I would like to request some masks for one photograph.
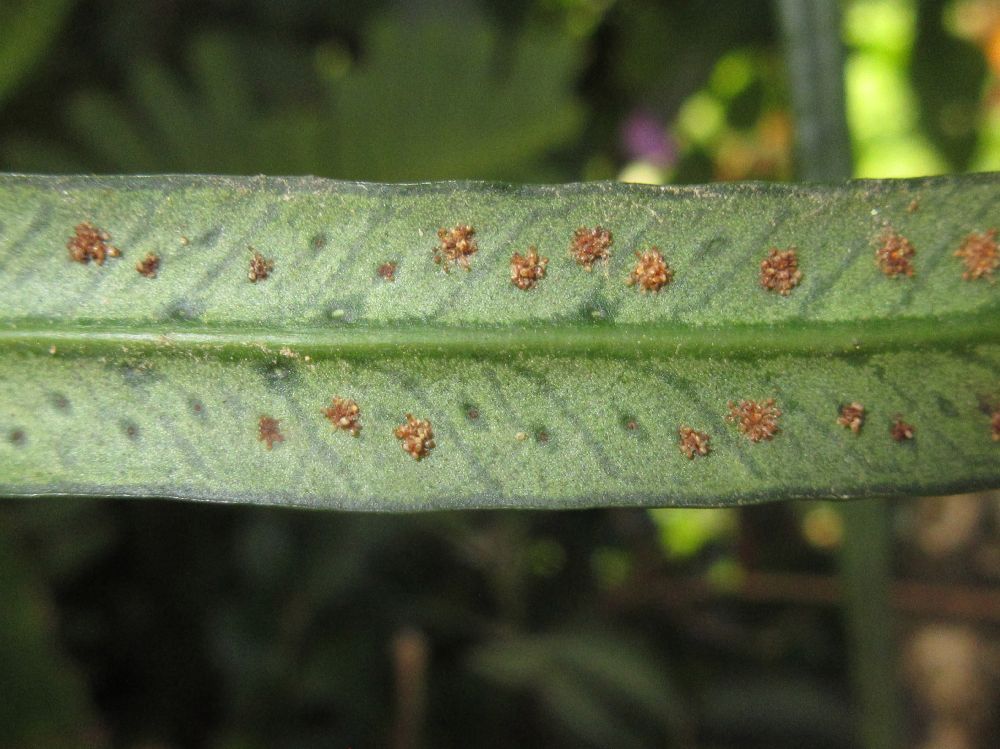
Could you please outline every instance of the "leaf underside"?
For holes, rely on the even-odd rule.
[[[946,492],[1000,487],[1000,442],[992,440],[991,414],[1000,407],[1000,288],[987,278],[963,280],[964,264],[953,255],[967,235],[995,227],[1000,177],[992,175],[852,183],[832,187],[747,184],[683,188],[604,184],[517,187],[477,183],[381,185],[298,178],[145,177],[0,177],[0,494],[162,497],[379,511],[513,506],[555,508],[607,505],[728,505],[794,497],[844,497]],[[781,413],[773,439],[753,442],[727,419],[729,402],[773,400]],[[771,248],[796,247],[803,279],[786,297],[760,287],[760,264]],[[438,228],[471,224],[479,246],[468,272],[434,263]],[[65,244],[82,221],[104,230],[123,254],[100,265],[71,262]],[[611,259],[588,272],[569,255],[574,230],[599,225],[614,233]],[[626,284],[638,251],[657,246],[675,274],[656,295]],[[875,264],[875,246],[890,229],[914,245],[913,277],[887,278]],[[431,421],[436,445],[420,462],[404,451],[394,432],[408,414]],[[527,292],[510,283],[511,255],[532,245],[549,261],[545,278]],[[336,429],[323,414],[334,396],[354,399],[360,407],[360,434]],[[709,434],[712,452],[689,460],[677,447],[681,425]],[[867,418],[858,435],[836,423],[842,405],[863,403]],[[268,450],[258,435],[261,416],[277,419],[283,440]],[[248,281],[252,247],[275,265],[267,280]],[[896,417],[915,427],[913,439],[896,442],[889,434]],[[154,279],[135,272],[148,252],[161,258]],[[395,263],[394,281],[377,273],[385,262]]]

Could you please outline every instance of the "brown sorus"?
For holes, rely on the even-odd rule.
[[[655,293],[671,282],[673,278],[673,271],[666,263],[659,249],[654,246],[642,252],[636,252],[635,255],[638,260],[626,283],[630,286],[636,285],[641,293],[651,292]]]
[[[896,277],[903,275],[911,278],[914,274],[912,260],[916,252],[912,243],[904,236],[890,229],[886,229],[877,239],[875,255],[876,263],[880,270],[888,277]]]
[[[679,449],[689,460],[694,459],[696,455],[705,456],[711,451],[710,438],[707,433],[697,431],[689,426],[681,426],[678,431],[679,439]]]
[[[395,262],[387,261],[379,266],[376,273],[383,279],[388,282],[393,282],[395,279],[395,272],[397,268],[397,264]]]
[[[360,409],[355,400],[334,396],[330,407],[324,409],[323,413],[336,428],[349,432],[353,436],[358,436],[362,427],[360,423]]]
[[[431,422],[417,419],[410,414],[406,414],[406,422],[395,429],[394,434],[400,441],[403,449],[418,461],[428,456],[435,445]]]
[[[613,243],[612,233],[600,226],[591,228],[581,227],[574,232],[571,245],[571,254],[581,266],[590,271],[595,263],[599,261],[606,261],[610,256],[610,248]]]
[[[793,247],[783,250],[772,247],[769,251],[768,255],[760,264],[760,284],[765,289],[776,292],[783,296],[788,296],[791,292],[800,282],[802,278],[802,273],[798,267],[797,249]]]
[[[782,412],[776,407],[775,399],[768,399],[762,402],[744,400],[739,403],[729,402],[728,406],[730,412],[726,419],[732,423],[736,423],[740,431],[749,439],[754,442],[765,440],[771,440],[777,433],[781,431],[777,424]]]
[[[67,241],[67,247],[71,260],[85,264],[92,260],[99,265],[103,265],[107,257],[119,257],[121,253],[119,249],[109,244],[110,235],[89,222],[84,222],[77,225],[74,230],[74,235]]]
[[[143,260],[136,264],[136,271],[147,278],[155,278],[160,264],[160,258],[156,255],[152,253],[148,253]]]
[[[983,233],[974,232],[967,235],[954,255],[962,259],[966,269],[962,276],[964,280],[973,280],[981,278],[986,278],[992,281],[993,272],[1000,266],[1000,253],[998,253],[997,236],[997,229],[993,228]]]
[[[273,261],[264,257],[261,253],[256,250],[251,249],[252,253],[248,278],[252,282],[256,282],[267,279],[274,269],[274,265]]]
[[[439,228],[437,234],[439,243],[434,252],[434,262],[441,265],[445,271],[449,271],[453,265],[458,265],[467,271],[471,269],[469,258],[478,251],[478,246],[474,237],[475,229],[469,225],[459,224],[450,229],[444,228]]]
[[[855,401],[850,404],[842,406],[837,423],[851,430],[855,435],[859,434],[865,419],[865,409],[863,405]]]
[[[280,420],[263,414],[259,419],[258,425],[259,429],[258,439],[266,444],[267,449],[271,450],[275,442],[283,442],[285,439],[284,435],[280,432],[279,425]]]
[[[904,421],[902,417],[898,415],[894,418],[890,428],[890,434],[893,440],[900,442],[911,440],[914,438],[915,430],[914,426]]]
[[[518,252],[514,253],[511,259],[510,266],[511,280],[514,285],[523,290],[529,290],[535,287],[539,280],[545,277],[548,258],[540,257],[535,246],[530,246],[525,256]]]
[[[991,415],[992,440],[1000,442],[1000,408]]]

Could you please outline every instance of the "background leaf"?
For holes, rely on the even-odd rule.
[[[353,67],[338,47],[318,48],[313,63],[295,66],[268,45],[223,34],[203,34],[194,39],[186,56],[191,85],[159,62],[144,58],[129,66],[129,87],[134,104],[126,103],[112,93],[97,88],[76,94],[65,113],[71,130],[93,160],[109,171],[327,174],[372,180],[431,179],[495,175],[514,180],[538,175],[537,165],[554,149],[574,139],[582,128],[583,110],[572,90],[580,68],[580,44],[571,38],[555,36],[538,27],[528,27],[513,36],[481,20],[409,20],[389,16],[372,25],[365,56]],[[52,163],[36,139],[22,137],[8,155],[12,163],[36,170]],[[274,84],[259,72],[276,58],[298,78],[298,89],[288,90],[287,75]]]

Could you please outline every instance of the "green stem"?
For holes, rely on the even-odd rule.
[[[843,58],[840,36],[840,3],[833,0],[776,0],[785,42],[786,56],[796,123],[796,141],[798,153],[798,172],[802,178],[815,181],[830,181],[850,178],[852,174],[852,160],[849,134],[844,113]]]
[[[507,358],[512,352],[571,355],[589,354],[619,358],[723,356],[737,358],[784,355],[860,355],[903,350],[956,350],[1000,341],[1000,319],[993,312],[973,315],[954,315],[946,319],[928,317],[834,322],[796,321],[780,326],[761,324],[691,325],[568,324],[547,326],[489,327],[341,324],[332,327],[304,326],[247,330],[235,325],[198,325],[174,323],[166,333],[164,324],[106,323],[58,323],[20,322],[6,329],[0,326],[0,349],[45,354],[54,347],[60,354],[85,356],[126,352],[189,351],[229,358],[271,357],[283,347],[313,358],[409,356],[417,354]]]
[[[889,502],[883,499],[866,499],[840,505],[844,528],[844,541],[840,558],[841,577],[844,588],[846,625],[850,647],[850,665],[856,698],[861,711],[859,728],[862,746],[868,749],[892,749],[900,746],[900,702],[896,677],[897,673],[893,617],[890,607],[890,595],[892,563],[892,541]]]
[[[855,694],[861,712],[859,730],[862,745],[868,749],[891,749],[900,746],[900,705],[892,614],[890,604],[892,541],[889,504],[882,499],[868,499],[839,506],[844,525],[844,542],[840,558],[841,576],[845,592],[845,621],[850,647],[850,666]],[[840,37],[840,4],[829,0],[776,0],[786,42],[786,55],[795,113],[800,176],[810,180],[844,179],[851,176],[852,164],[849,136],[844,109],[843,58]]]

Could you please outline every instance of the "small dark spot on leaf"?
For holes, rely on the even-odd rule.
[[[165,311],[166,316],[173,320],[184,321],[197,319],[203,313],[203,308],[198,304],[190,300],[177,300],[168,306]]]
[[[326,247],[328,240],[325,233],[320,232],[314,235],[310,241],[310,245],[313,251],[318,252],[322,250]]]
[[[60,393],[54,393],[51,397],[52,404],[57,410],[64,411],[69,411],[71,408],[71,404],[67,397]]]
[[[121,424],[123,432],[131,440],[136,440],[139,434],[139,429],[138,425],[130,421],[126,421]]]
[[[210,247],[217,243],[222,236],[223,232],[221,227],[214,227],[206,232],[196,239],[197,244],[208,247]]]
[[[269,386],[278,389],[284,388],[294,381],[297,375],[295,368],[281,362],[265,362],[260,365],[260,370],[262,375]]]
[[[192,399],[190,402],[190,406],[193,412],[197,415],[204,415],[205,411],[204,404],[200,401],[196,399]]]
[[[20,447],[24,445],[26,441],[26,435],[24,431],[19,429],[11,431],[8,438],[11,444],[17,447]]]
[[[468,418],[473,421],[479,419],[480,413],[478,409],[474,407],[468,407],[466,413]]]
[[[942,396],[938,395],[936,398],[937,407],[941,414],[946,417],[953,418],[957,417],[959,414],[957,407],[950,401]]]
[[[541,444],[547,444],[550,440],[550,435],[545,429],[541,429],[536,431],[535,437],[537,442]]]
[[[120,365],[119,370],[120,374],[126,383],[131,386],[145,386],[159,380],[161,376],[150,364],[141,363],[139,364],[124,364]]]

